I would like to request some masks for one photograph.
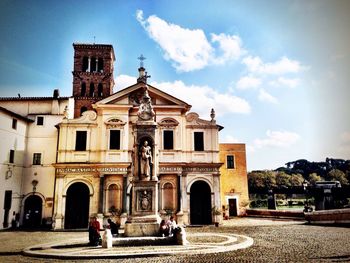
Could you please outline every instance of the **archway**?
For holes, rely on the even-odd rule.
[[[211,193],[210,186],[206,182],[202,181],[197,181],[193,183],[190,189],[190,218],[191,224],[196,225],[204,225],[212,223],[211,210]]]
[[[24,219],[23,223],[24,227],[36,228],[41,226],[42,212],[42,200],[39,196],[35,195],[32,195],[27,198],[26,199],[24,203]]]
[[[65,229],[69,229],[86,228],[88,227],[89,211],[89,189],[87,185],[83,183],[79,182],[73,184],[68,188],[66,196],[65,224]]]

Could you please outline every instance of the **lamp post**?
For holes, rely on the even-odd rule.
[[[309,184],[307,180],[304,180],[302,184],[305,195],[306,200],[304,206],[304,212],[311,212],[311,208],[309,207],[308,196],[308,190],[307,188]]]

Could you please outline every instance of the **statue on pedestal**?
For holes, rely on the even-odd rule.
[[[148,87],[146,84],[144,91],[143,99],[142,100],[139,106],[138,116],[140,120],[145,121],[153,120],[155,113],[153,109],[153,107],[151,103],[151,99],[148,93]]]
[[[140,150],[140,171],[141,179],[146,179],[150,180],[151,178],[151,165],[153,164],[152,157],[152,153],[151,148],[152,147],[148,146],[148,141],[144,141],[144,143]]]

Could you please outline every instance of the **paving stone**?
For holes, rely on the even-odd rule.
[[[186,227],[187,233],[208,233],[212,232],[226,234],[236,234],[249,236],[254,239],[254,244],[250,248],[234,251],[208,254],[184,255],[138,258],[112,259],[70,260],[68,262],[105,262],[146,263],[150,262],[154,263],[161,262],[209,262],[350,262],[350,228],[346,227],[317,226],[307,225],[297,221],[248,219],[226,220],[223,225],[217,228],[213,226],[199,227]],[[87,232],[8,232],[2,231],[0,234],[0,262],[57,262],[57,259],[39,258],[30,258],[18,254],[10,255],[19,252],[26,247],[43,243],[54,242],[54,243],[77,238],[87,238]],[[218,242],[218,238],[214,237],[213,243]]]

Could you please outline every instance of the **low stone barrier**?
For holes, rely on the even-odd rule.
[[[350,224],[350,208],[346,208],[348,209],[341,209],[327,210],[317,211],[306,213],[305,214],[305,218],[309,223],[320,224]]]
[[[289,218],[304,219],[304,213],[301,211],[280,210],[275,210],[259,209],[248,209],[246,210],[247,216],[272,217],[281,218]]]

